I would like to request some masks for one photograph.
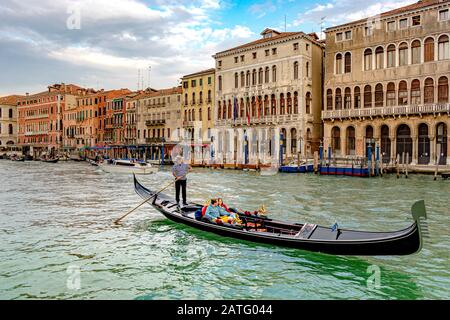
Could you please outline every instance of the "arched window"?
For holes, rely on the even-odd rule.
[[[208,90],[208,99],[207,103],[211,103],[211,90]]]
[[[395,67],[396,65],[396,49],[395,45],[392,44],[388,46],[387,51],[387,66],[388,68]]]
[[[438,103],[445,103],[449,102],[449,91],[448,78],[444,76],[442,77],[440,77],[438,81]]]
[[[432,78],[428,78],[425,80],[424,89],[424,103],[427,104],[433,104],[434,102],[434,81]]]
[[[276,82],[277,80],[277,70],[276,66],[273,66],[272,69],[272,82]]]
[[[428,125],[424,123],[423,123],[419,125],[418,132],[418,164],[428,164],[430,160],[430,140],[428,134]]]
[[[257,74],[256,69],[253,69],[252,74],[252,85],[256,85],[257,81]]]
[[[14,125],[10,124],[8,126],[8,133],[9,135],[13,135],[14,134],[13,130],[13,126]]]
[[[434,39],[430,37],[425,40],[424,51],[424,61],[426,62],[430,62],[435,60],[434,47]]]
[[[391,152],[391,141],[389,133],[389,128],[386,124],[381,127],[381,148],[382,158],[384,163],[388,163],[390,162]]]
[[[333,110],[333,94],[331,89],[328,89],[327,92],[327,110]]]
[[[199,103],[202,104],[203,102],[203,93],[204,92],[200,91],[199,96]]]
[[[309,62],[306,62],[306,77],[308,77],[309,79],[310,75],[310,71],[309,68],[310,70],[310,66]]]
[[[192,104],[195,104],[196,102],[196,98],[195,93],[196,92],[192,93]]]
[[[356,140],[355,137],[355,128],[351,126],[347,128],[347,149],[346,151],[347,155],[355,155]]]
[[[332,132],[332,144],[331,146],[334,153],[339,153],[339,152],[341,148],[340,137],[340,128],[338,127],[333,127]]]
[[[184,104],[187,105],[188,105],[188,95],[186,92],[184,97],[185,99],[184,100]]]
[[[337,74],[341,74],[342,72],[342,55],[343,54],[339,53],[336,55],[335,72]]]
[[[383,88],[382,84],[377,84],[375,88],[375,107],[383,107],[384,101],[384,97]]]
[[[222,119],[226,120],[225,119],[227,118],[227,105],[226,101],[223,101],[222,117]]]
[[[270,69],[271,68],[267,67],[265,69],[265,83],[269,83],[269,79]]]
[[[222,76],[219,76],[218,79],[218,87],[219,91],[222,91]]]
[[[202,114],[202,108],[199,108],[199,112],[198,110],[199,114],[199,119],[197,120],[202,121],[202,117],[203,119]]]
[[[184,121],[188,121],[187,112],[187,110],[185,110],[184,113]],[[220,114],[219,112],[218,119],[220,119]],[[220,106],[220,102],[219,105],[219,111],[221,107]]]
[[[231,100],[228,100],[228,119],[231,119],[232,117],[232,111]]]
[[[306,114],[310,114],[311,112],[311,94],[312,93],[308,92],[307,91],[305,104],[306,106]],[[297,113],[296,111],[295,113]]]
[[[291,154],[296,154],[297,152],[297,130],[294,128],[292,128],[290,133],[291,135]]]
[[[247,87],[250,86],[250,71],[247,71],[246,76],[246,85]]]
[[[366,49],[364,52],[364,69],[365,71],[372,70],[372,49]]]
[[[413,105],[419,105],[421,104],[421,100],[420,81],[416,79],[412,81],[411,86],[411,100],[410,104]]]
[[[337,88],[335,94],[335,110],[341,110],[342,108],[342,98],[341,89],[339,88]]]
[[[260,68],[258,74],[258,84],[263,84],[263,68]]]
[[[416,40],[412,42],[411,49],[412,60],[412,64],[417,64],[421,63],[421,44],[419,40]]]
[[[10,108],[9,111],[9,118],[12,119],[13,117],[13,109]]]
[[[441,35],[443,36],[439,37],[438,44],[438,54],[439,60],[441,60],[450,59],[450,55],[449,38],[447,35]]]
[[[298,80],[299,76],[299,64],[296,60],[294,63],[294,80]]]
[[[351,54],[350,52],[346,52],[344,60],[345,60],[344,65],[344,72],[347,73],[351,73],[351,69],[352,63],[351,58]]]
[[[245,87],[245,73],[242,71],[240,75],[241,79],[241,87]]]
[[[271,99],[271,113],[272,115],[276,115],[276,99],[275,94],[272,94]]]
[[[361,97],[360,86],[359,88],[358,86],[354,88],[354,108],[357,109],[361,108]]]
[[[280,114],[283,115],[285,114],[285,102],[284,95],[282,92],[280,95]]]
[[[292,114],[292,101],[291,94],[289,91],[287,94],[287,114]]]
[[[399,83],[398,96],[398,105],[400,106],[409,104],[408,103],[408,96],[407,85],[406,81],[402,81]]]
[[[371,87],[370,85],[366,85],[364,89],[364,107],[367,108],[372,108],[372,94]]]
[[[240,118],[244,118],[244,112],[245,108],[244,105],[244,100],[242,97],[240,100],[240,113],[239,111]]]
[[[238,73],[235,73],[235,88],[238,88],[239,86],[239,82]]]
[[[212,108],[208,107],[207,112],[208,121],[212,120],[211,119],[211,109]]]
[[[346,87],[344,93],[344,109],[351,109],[352,106],[351,101],[351,89],[348,87]]]
[[[376,65],[376,69],[383,69],[384,67],[384,51],[383,47],[377,47],[375,53]]]
[[[395,106],[396,104],[395,83],[391,82],[387,84],[386,105],[389,106]]]
[[[408,63],[408,44],[405,42],[404,42],[400,44],[399,49],[399,66],[406,66]]]

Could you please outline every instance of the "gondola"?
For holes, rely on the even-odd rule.
[[[60,160],[58,158],[50,159],[46,159],[42,158],[41,161],[41,162],[50,163],[56,163]]]
[[[419,252],[423,246],[422,233],[426,233],[426,212],[425,205],[423,200],[416,202],[411,208],[414,222],[403,230],[391,232],[368,232],[324,227],[313,224],[303,224],[280,221],[257,215],[239,214],[243,225],[233,225],[224,223],[218,224],[203,220],[197,211],[202,209],[202,205],[192,203],[180,208],[174,199],[164,194],[159,194],[148,202],[170,220],[202,230],[229,237],[256,242],[269,244],[337,255],[353,255],[364,256],[387,255],[407,255]],[[144,199],[154,196],[155,192],[145,187],[134,177],[134,185],[136,193]]]

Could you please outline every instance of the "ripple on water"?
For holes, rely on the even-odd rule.
[[[341,227],[371,230],[396,230],[410,224],[409,210],[413,200],[425,199],[429,216],[430,235],[421,254],[404,257],[340,257],[238,241],[209,234],[170,222],[149,206],[139,209],[118,227],[111,222],[141,201],[132,189],[132,177],[106,174],[85,163],[63,163],[48,165],[37,162],[15,163],[0,160],[0,175],[5,181],[0,197],[0,298],[9,299],[203,299],[417,299],[450,298],[449,227],[448,202],[450,194],[450,182],[434,181],[428,176],[412,176],[407,180],[388,176],[381,179],[359,179],[290,174],[262,177],[254,173],[198,169],[191,174],[189,181],[189,197],[202,203],[206,198],[220,196],[237,207],[253,210],[264,204],[272,216],[281,219],[330,225],[338,222]],[[156,189],[172,178],[169,171],[162,171],[157,174],[141,177],[143,183]],[[381,288],[369,289],[367,282],[373,265],[380,267]],[[71,275],[69,267],[80,270],[81,288],[73,291],[66,286]]]

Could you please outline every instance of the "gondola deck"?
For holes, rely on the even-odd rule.
[[[415,253],[420,251],[422,246],[421,218],[426,219],[426,212],[423,200],[416,202],[412,208],[412,214],[415,221],[408,227],[400,231],[388,232],[371,232],[329,228],[316,225],[285,222],[272,219],[253,216],[239,215],[244,223],[240,226],[236,226],[224,224],[218,224],[196,219],[195,212],[203,207],[198,204],[192,203],[182,208],[177,205],[174,199],[164,194],[159,194],[149,203],[172,221],[184,224],[205,231],[211,232],[219,235],[257,242],[289,247],[318,252],[341,255],[359,255],[363,256],[384,255],[406,255]],[[134,184],[136,193],[145,200],[156,193],[141,185],[134,176]]]

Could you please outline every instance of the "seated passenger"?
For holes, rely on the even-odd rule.
[[[205,218],[212,222],[216,222],[216,221],[220,216],[220,210],[218,206],[218,203],[216,199],[211,199],[211,203],[210,204],[206,209],[204,217]]]

